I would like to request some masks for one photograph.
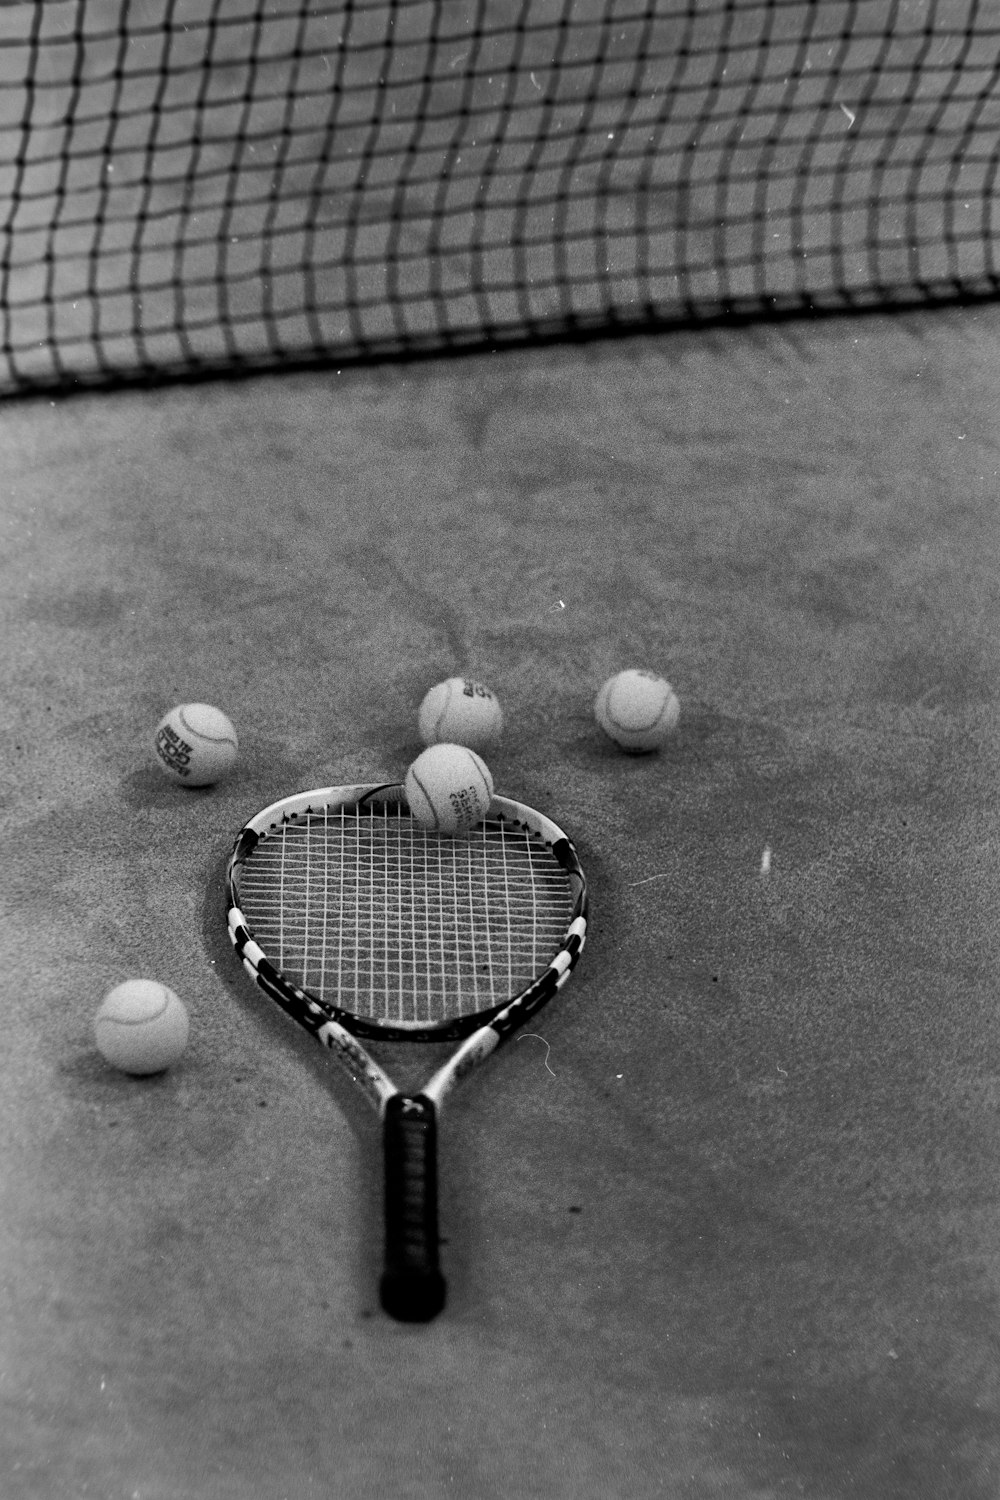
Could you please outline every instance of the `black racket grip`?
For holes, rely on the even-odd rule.
[[[438,1236],[436,1108],[432,1102],[422,1096],[411,1097],[398,1095],[389,1100],[384,1117],[384,1174],[385,1264],[380,1286],[381,1306],[391,1317],[404,1322],[428,1322],[438,1315],[445,1303],[446,1285],[439,1267]]]

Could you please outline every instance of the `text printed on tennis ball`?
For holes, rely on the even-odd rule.
[[[460,790],[456,790],[449,793],[449,800],[456,817],[460,823],[475,823],[482,816],[480,795],[475,785]]]
[[[189,774],[189,765],[193,746],[187,742],[169,725],[164,724],[158,730],[156,740],[156,750],[163,761],[181,776]]]

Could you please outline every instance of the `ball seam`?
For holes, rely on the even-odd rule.
[[[231,745],[235,750],[237,746],[235,739],[228,735],[212,735],[194,728],[186,718],[183,706],[178,712],[178,718],[184,727],[186,732],[197,740],[201,740],[211,745]]]
[[[411,770],[410,774],[414,783],[424,797],[433,817],[432,831],[440,831],[440,821],[437,809],[434,804],[426,788],[421,781],[419,776]]]

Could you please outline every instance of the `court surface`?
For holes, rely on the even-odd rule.
[[[5,1500],[303,1500],[311,1496],[587,1500],[994,1500],[1000,1490],[998,869],[999,314],[985,310],[690,336],[8,406],[1,411],[5,1028],[0,1095],[0,1470]],[[431,1327],[393,1325],[377,1308],[379,1161],[372,1118],[339,1073],[248,984],[227,943],[220,878],[233,835],[259,806],[306,786],[400,777],[417,749],[415,710],[427,685],[456,671],[482,677],[503,697],[509,730],[491,761],[498,790],[545,809],[575,837],[592,885],[592,934],[573,984],[456,1096],[443,1123],[442,1202],[450,1305]],[[133,975],[167,980],[189,1004],[193,1042],[180,1066],[148,1082],[114,1075],[93,1051],[90,1020],[105,990]],[[173,787],[152,764],[150,731],[173,702],[203,699],[227,710],[243,738],[239,774],[203,794]],[[679,736],[659,757],[623,758],[594,728],[590,704],[609,672],[635,663],[664,671],[684,704]]]

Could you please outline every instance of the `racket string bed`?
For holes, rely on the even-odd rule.
[[[514,996],[530,982],[565,933],[571,906],[565,875],[542,840],[513,825],[492,822],[463,841],[427,832],[396,810],[379,808],[362,817],[352,808],[335,808],[289,820],[262,839],[240,876],[240,900],[258,942],[285,974],[329,1004],[401,1026],[432,1025],[450,1016],[474,1014]]]

